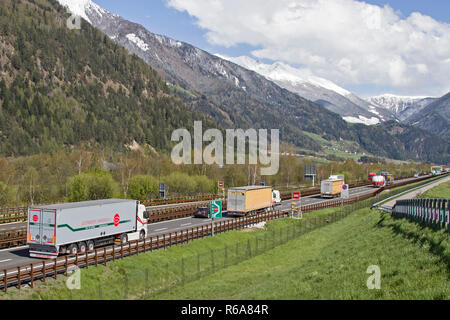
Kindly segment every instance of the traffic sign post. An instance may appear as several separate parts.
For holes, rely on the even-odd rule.
[[[211,224],[212,236],[214,236],[214,219],[222,218],[222,201],[218,200],[212,200],[210,203],[210,210]]]
[[[224,181],[218,181],[218,194],[220,197],[220,191],[222,191],[222,195],[224,199],[225,195]]]
[[[160,183],[159,186],[159,194],[161,198],[165,198],[166,196],[166,184],[164,183]]]
[[[312,179],[313,183],[313,186],[315,186],[315,178],[317,174],[316,171],[316,166],[312,165],[305,165],[304,174],[305,178],[310,179]]]
[[[349,198],[349,185],[347,184],[343,184],[341,187],[341,197],[342,199],[346,199]]]

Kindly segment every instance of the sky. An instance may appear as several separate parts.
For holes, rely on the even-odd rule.
[[[100,6],[131,21],[141,24],[153,33],[160,34],[191,44],[211,53],[232,57],[248,56],[265,63],[281,61],[297,68],[307,70],[315,75],[330,80],[362,97],[387,93],[412,96],[441,96],[450,91],[450,0],[365,0],[177,0],[93,0]]]

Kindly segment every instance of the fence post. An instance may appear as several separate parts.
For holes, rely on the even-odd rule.
[[[184,285],[185,281],[184,265],[184,257],[182,257],[181,262],[181,273],[182,281],[182,285]]]
[[[19,265],[18,270],[18,289],[21,289],[21,270]]]
[[[225,245],[224,260],[224,266],[225,268],[228,264],[228,251],[227,253],[228,249],[227,250],[228,246],[229,245]]]
[[[5,268],[4,273],[4,280],[3,278],[4,282],[4,291],[6,294],[7,290],[7,272]]]
[[[128,276],[126,273],[124,276],[124,299],[126,300],[128,297]]]
[[[145,291],[145,298],[148,298],[149,292],[149,270],[147,269],[146,268],[145,284],[146,282]]]
[[[32,263],[30,264],[31,268],[31,288],[34,288],[34,274],[33,265]]]
[[[65,276],[69,275],[68,274],[68,258],[66,254],[65,259]]]
[[[43,280],[45,283],[46,279],[46,265],[45,260],[42,262],[43,264],[42,272],[43,276]]]
[[[98,288],[99,300],[102,300],[102,292],[101,283],[99,280]]]
[[[166,290],[169,291],[169,277],[168,273],[169,265],[167,262],[166,267],[166,275],[165,279],[166,285]]]

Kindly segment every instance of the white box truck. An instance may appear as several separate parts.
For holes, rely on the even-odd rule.
[[[66,253],[74,254],[80,252],[90,251],[99,246],[143,238],[147,236],[147,224],[148,214],[145,207],[135,200],[113,199],[101,200],[28,207],[27,242],[29,246],[29,253],[31,257],[46,258],[53,258]]]

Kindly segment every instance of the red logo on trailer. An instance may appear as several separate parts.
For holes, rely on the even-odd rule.
[[[116,227],[118,226],[120,222],[120,218],[119,214],[116,214],[114,217],[114,226]]]
[[[38,215],[33,215],[32,220],[33,218],[33,222],[37,222],[39,219]]]

